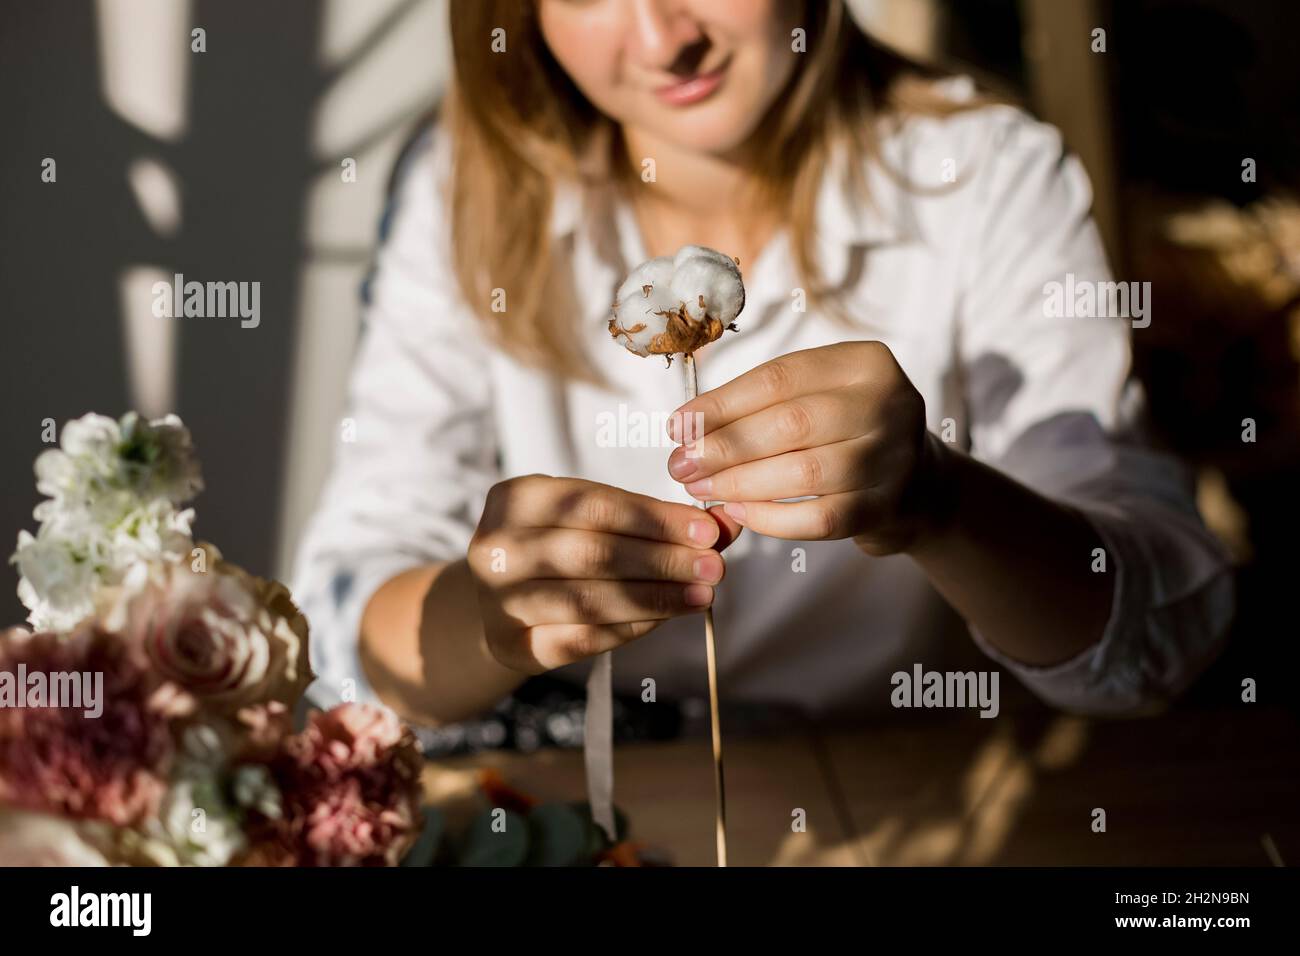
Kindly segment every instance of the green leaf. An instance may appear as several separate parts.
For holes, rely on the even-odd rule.
[[[592,861],[597,855],[611,846],[602,829],[594,822],[588,802],[580,801],[569,804],[583,819],[588,836],[587,858]],[[614,811],[617,843],[627,839],[630,827],[627,817],[616,805]]]
[[[426,867],[431,865],[435,859],[442,835],[444,824],[443,814],[437,808],[427,807],[423,811],[423,825],[420,835],[401,862],[400,866],[413,867]]]
[[[590,861],[588,822],[572,805],[561,803],[551,803],[538,806],[531,810],[528,817],[530,843],[527,865],[550,867],[576,866]]]
[[[521,815],[504,810],[504,828],[499,822],[495,830],[492,825],[501,818],[496,807],[485,811],[474,819],[467,832],[460,856],[460,864],[464,866],[512,867],[523,865],[528,849],[528,823]]]

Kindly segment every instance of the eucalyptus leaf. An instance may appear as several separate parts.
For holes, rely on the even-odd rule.
[[[435,859],[442,835],[445,821],[442,812],[436,808],[426,807],[423,811],[423,826],[418,838],[401,862],[401,866],[414,867],[426,867],[431,865]]]
[[[589,804],[583,800],[569,805],[582,817],[588,835],[587,858],[592,861],[600,853],[609,848],[611,844],[601,828],[595,823]],[[629,824],[627,817],[616,805],[614,809],[616,836],[616,842],[622,842],[628,838]]]
[[[590,862],[588,823],[573,806],[563,803],[551,803],[538,806],[530,811],[528,818],[530,840],[528,866],[574,866]]]
[[[460,855],[460,866],[513,867],[523,865],[527,855],[529,841],[527,821],[520,814],[494,808],[485,811],[474,819],[467,831]],[[496,821],[503,820],[504,826]]]

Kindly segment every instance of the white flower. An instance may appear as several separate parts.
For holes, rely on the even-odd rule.
[[[199,723],[191,726],[182,734],[174,779],[160,806],[157,823],[182,865],[223,866],[246,845],[236,807],[227,802],[221,782],[221,774],[226,758],[220,735],[214,727]]]
[[[234,808],[224,801],[215,771],[183,777],[174,781],[163,797],[157,817],[149,818],[137,831],[120,831],[118,839],[126,856],[158,866],[186,866],[217,867],[224,866],[248,845],[241,822]]]
[[[34,467],[38,491],[52,499],[61,511],[86,509],[94,500],[112,491],[117,484],[118,462],[117,450],[121,441],[121,431],[118,422],[104,416],[90,414],[64,424],[59,448],[47,450],[37,457]]]
[[[621,340],[627,349],[639,355],[690,353],[719,338],[743,309],[746,294],[736,262],[721,253],[705,247],[689,245],[681,248],[673,258],[661,257],[649,260],[636,268],[619,288],[608,328],[612,336]]]
[[[236,804],[242,809],[256,811],[268,819],[279,819],[283,812],[282,797],[266,766],[259,764],[246,764],[237,767],[233,774],[231,791]]]
[[[110,520],[116,503],[118,515],[138,504],[162,500],[177,505],[187,502],[203,488],[190,434],[175,415],[147,422],[131,411],[118,421],[92,413],[65,424],[58,449],[51,449],[38,456],[35,467],[38,491],[67,508],[87,508]]]
[[[104,481],[110,481],[116,469],[117,448],[122,437],[119,423],[105,416],[88,414],[64,424],[59,449],[45,452],[37,460],[38,490],[51,497],[58,497],[66,491],[81,490],[77,480],[81,476],[92,476]],[[54,487],[44,487],[43,482],[56,481]]]
[[[160,866],[224,866],[247,845],[242,825],[242,810],[228,800],[223,782],[227,757],[220,733],[214,727],[201,723],[186,728],[181,738],[172,780],[160,804],[158,815],[148,820],[136,831],[121,831],[118,836],[127,857]]]
[[[129,511],[116,523],[108,528],[109,554],[105,583],[115,583],[137,563],[164,560],[174,560],[187,556],[193,547],[191,532],[192,508],[177,513],[167,501],[154,501]]]
[[[118,450],[118,464],[124,485],[145,502],[161,499],[177,505],[187,502],[202,490],[203,485],[190,434],[177,416],[171,415],[152,421],[144,421],[133,411],[121,419],[121,440]]]
[[[139,565],[185,558],[193,546],[191,531],[193,511],[177,509],[203,487],[189,432],[175,415],[149,422],[130,412],[119,421],[91,414],[65,424],[59,448],[41,453],[35,464],[38,490],[49,498],[33,511],[40,526],[36,535],[21,534],[13,560],[20,568],[19,597],[31,612],[29,619],[35,627],[68,629],[90,611],[96,590],[122,582]]]
[[[121,436],[120,424],[107,416],[90,413],[65,423],[59,445],[69,455],[78,459],[94,459],[110,465]]]
[[[193,545],[190,529],[193,511],[176,512],[167,501],[157,501],[131,509],[111,526],[104,526],[91,512],[40,507],[37,514],[43,519],[36,536],[21,531],[12,561],[20,571],[19,597],[31,613],[28,621],[39,630],[69,630],[94,609],[95,595],[100,589],[122,583],[134,568],[161,561],[174,561],[187,557]]]
[[[26,532],[20,532],[17,549],[12,560],[17,565],[21,575],[18,590],[19,598],[30,611],[29,622],[38,630],[69,631],[94,609],[94,598],[98,584],[93,543],[86,539],[61,535],[56,524],[42,525],[37,538]]]
[[[198,777],[177,781],[168,791],[162,802],[158,820],[183,865],[206,866],[223,866],[247,845],[241,823],[223,797],[215,774],[207,774]]]

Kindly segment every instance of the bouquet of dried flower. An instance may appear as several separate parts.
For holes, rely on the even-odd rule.
[[[410,731],[386,710],[352,703],[310,715],[301,730],[291,720],[310,680],[307,623],[282,585],[251,576],[190,535],[193,511],[184,507],[203,487],[189,432],[175,415],[149,422],[129,413],[119,421],[91,414],[64,426],[59,447],[45,452],[36,461],[38,532],[21,534],[13,560],[21,574],[19,592],[33,628],[0,631],[0,865],[395,865],[421,833],[421,754]]]

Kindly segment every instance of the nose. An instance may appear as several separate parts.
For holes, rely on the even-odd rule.
[[[698,43],[703,36],[700,26],[679,0],[632,0],[631,34],[628,45],[634,58],[645,67],[657,70],[669,70],[675,65],[684,49]]]

